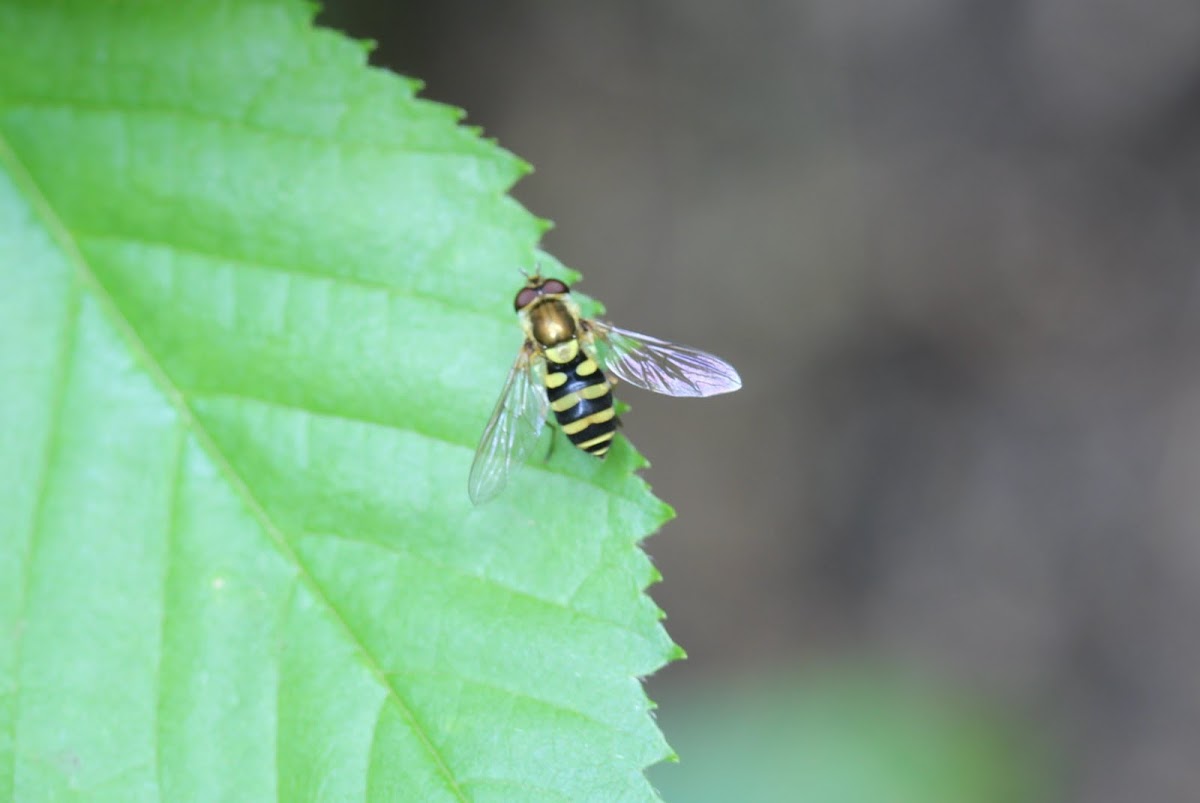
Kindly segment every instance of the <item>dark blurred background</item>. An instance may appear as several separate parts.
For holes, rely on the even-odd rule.
[[[654,463],[645,476],[680,516],[646,546],[667,579],[652,590],[690,659],[650,679],[663,726],[684,761],[652,774],[668,800],[725,800],[721,779],[782,774],[739,800],[1014,803],[1022,799],[1108,803],[1200,801],[1200,374],[1200,4],[1193,0],[815,0],[721,3],[707,0],[388,3],[331,1],[320,21],[380,44],[373,61],[427,81],[426,96],[469,110],[469,120],[538,168],[514,192],[532,211],[557,221],[544,247],[586,275],[582,290],[603,300],[620,325],[712,350],[733,361],[746,381],[740,394],[697,403],[630,392],[625,432]],[[978,777],[964,785],[867,788],[861,776],[890,762],[936,775],[963,764]],[[909,761],[902,752],[935,731],[926,753]]]

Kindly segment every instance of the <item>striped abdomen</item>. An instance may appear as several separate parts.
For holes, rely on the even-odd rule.
[[[582,350],[576,339],[547,350],[546,371],[544,380],[551,407],[562,430],[576,446],[598,457],[603,457],[609,448],[616,429],[615,412],[611,387],[597,363]]]

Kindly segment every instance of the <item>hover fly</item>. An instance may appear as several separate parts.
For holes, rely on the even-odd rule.
[[[739,390],[742,380],[732,366],[711,354],[617,328],[605,322],[583,318],[564,281],[533,275],[516,295],[514,304],[525,338],[493,413],[484,430],[470,471],[469,494],[475,505],[487,501],[502,490],[510,473],[525,461],[552,410],[561,429],[575,446],[599,458],[605,457],[615,433],[616,423],[612,386],[619,380],[657,393],[681,397],[702,397]]]

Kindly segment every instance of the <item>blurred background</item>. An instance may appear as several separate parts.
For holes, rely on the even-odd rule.
[[[514,192],[532,211],[557,221],[545,248],[586,275],[582,290],[604,301],[619,325],[715,351],[739,367],[746,387],[732,396],[690,403],[627,390],[626,433],[654,464],[645,476],[680,515],[646,546],[667,579],[651,591],[690,658],[649,680],[664,729],[683,761],[651,772],[667,800],[962,803],[1200,801],[1200,160],[1200,4],[1193,0],[815,0],[719,3],[710,0],[391,3],[329,0],[322,23],[380,43],[373,61],[427,81],[426,96],[469,110],[469,120],[538,168]]]

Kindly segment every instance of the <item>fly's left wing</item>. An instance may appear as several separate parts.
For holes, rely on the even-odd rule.
[[[485,428],[476,452],[470,473],[468,490],[472,502],[477,505],[489,500],[503,489],[511,472],[523,464],[530,451],[536,443],[546,421],[549,405],[541,380],[542,365],[534,360],[532,348],[526,343],[519,354],[509,374],[493,413]]]
[[[603,366],[619,379],[641,388],[667,395],[681,397],[704,397],[738,390],[741,386],[740,376],[730,364],[708,353],[655,338],[623,330],[602,321],[591,321],[588,325],[594,336],[595,349]]]

